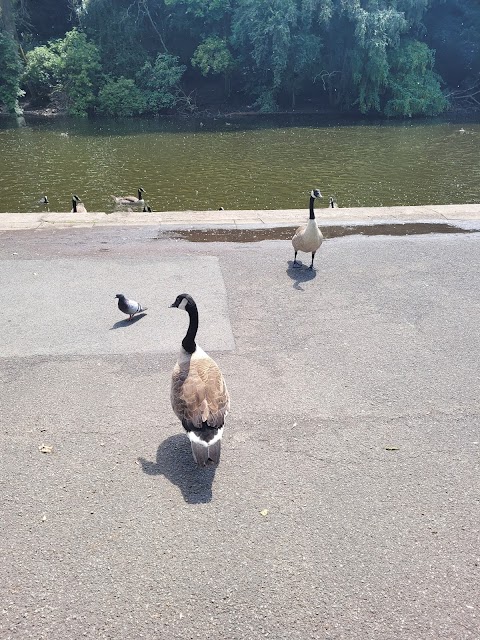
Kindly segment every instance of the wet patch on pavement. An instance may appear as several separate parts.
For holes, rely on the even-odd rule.
[[[196,243],[215,242],[226,242],[239,243],[258,242],[266,240],[290,240],[299,226],[289,226],[287,227],[250,228],[240,228],[180,229],[169,231],[160,231],[155,239],[176,238]],[[378,235],[401,236],[438,233],[442,234],[479,232],[480,228],[466,228],[447,223],[417,222],[410,223],[388,223],[372,224],[320,226],[324,238],[329,239],[355,235],[374,236]]]

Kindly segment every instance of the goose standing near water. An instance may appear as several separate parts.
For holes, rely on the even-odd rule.
[[[315,220],[314,205],[315,199],[322,196],[318,189],[314,189],[311,193],[310,200],[310,214],[308,223],[304,226],[298,228],[292,240],[292,244],[295,252],[293,265],[294,267],[301,266],[296,259],[298,251],[300,251],[312,254],[312,261],[309,269],[313,270],[313,263],[316,252],[322,244],[323,236]]]
[[[71,212],[74,213],[87,213],[86,207],[85,206],[81,200],[77,195],[73,195],[72,198],[72,208]]]
[[[143,195],[144,191],[145,192],[143,188],[139,186],[138,191],[138,198],[132,195],[128,196],[111,196],[114,200],[117,205],[126,206],[143,206],[145,203]]]
[[[338,205],[336,199],[332,196],[330,196],[329,201],[329,207],[332,208],[338,208]]]
[[[198,312],[196,304],[189,294],[180,294],[171,306],[187,311],[189,318],[189,324],[187,332],[183,340],[178,359],[172,374],[171,391],[171,403],[174,412],[181,422],[190,440],[193,457],[198,466],[202,467],[219,463],[224,422],[230,406],[229,395],[223,376],[216,362],[196,344],[195,339],[198,328]]]

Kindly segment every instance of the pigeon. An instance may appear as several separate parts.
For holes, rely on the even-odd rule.
[[[135,314],[147,311],[146,306],[145,308],[140,304],[134,300],[128,299],[122,294],[116,294],[115,298],[118,298],[118,309],[124,313],[129,315],[129,320],[132,320]]]

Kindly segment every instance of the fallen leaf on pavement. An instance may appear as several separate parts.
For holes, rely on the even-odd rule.
[[[40,452],[45,453],[52,453],[53,451],[53,446],[44,444],[43,444],[38,447]]]

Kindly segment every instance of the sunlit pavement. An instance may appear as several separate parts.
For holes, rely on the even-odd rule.
[[[315,258],[316,272],[292,268],[293,252],[290,241],[199,243],[163,237],[155,226],[116,226],[85,229],[51,227],[0,233],[0,281],[3,301],[0,340],[2,391],[2,435],[1,638],[174,638],[285,639],[330,638],[394,640],[401,638],[457,638],[479,640],[479,373],[480,351],[479,234],[430,234],[405,237],[355,236],[326,240]],[[199,343],[210,351],[222,368],[232,399],[219,468],[201,472],[194,467],[187,440],[169,405],[169,379],[187,323],[187,315],[168,307],[179,292],[195,295],[200,311]],[[118,310],[114,296],[122,291],[149,307],[145,316],[130,324]]]

